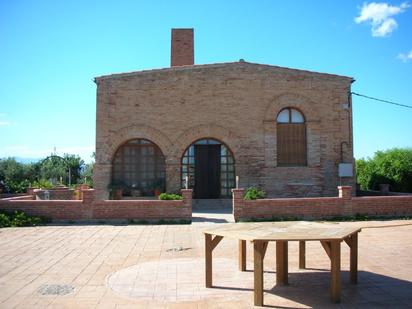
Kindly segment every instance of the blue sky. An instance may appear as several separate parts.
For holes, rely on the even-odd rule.
[[[92,80],[94,76],[170,66],[170,28],[195,27],[195,64],[236,61],[243,57],[246,61],[350,76],[356,79],[352,91],[405,104],[412,105],[412,3],[398,1],[381,2],[343,1],[113,1],[2,1],[0,6],[0,157],[11,156],[41,158],[52,152],[55,146],[58,154],[69,153],[79,154],[88,162],[95,145],[95,85]],[[353,96],[355,158],[372,156],[375,151],[396,147],[412,147],[412,109],[401,108]]]

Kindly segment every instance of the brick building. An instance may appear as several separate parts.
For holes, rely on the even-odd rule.
[[[271,197],[337,196],[337,185],[354,185],[353,177],[339,178],[338,173],[339,163],[353,163],[352,132],[352,111],[350,101],[350,89],[353,79],[348,77],[260,64],[249,63],[242,60],[235,62],[198,65],[194,64],[194,50],[193,29],[172,29],[171,68],[166,68],[109,75],[96,78],[97,90],[95,186],[97,199],[108,199],[110,185],[125,187],[124,194],[135,196],[152,196],[162,191],[174,192],[185,186],[187,179],[189,187],[194,187],[194,198],[210,198],[229,197],[238,175],[240,187],[261,186]]]

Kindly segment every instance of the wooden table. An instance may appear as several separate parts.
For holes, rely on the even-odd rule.
[[[212,227],[204,231],[205,237],[205,281],[206,287],[212,287],[212,253],[214,249],[224,237],[239,239],[239,271],[246,271],[246,241],[252,241],[254,250],[254,304],[257,306],[263,306],[263,264],[264,258],[269,241],[276,241],[276,278],[277,284],[288,284],[288,241],[299,241],[299,268],[305,268],[305,241],[320,241],[331,262],[331,299],[333,303],[340,302],[341,241],[344,241],[350,248],[350,279],[351,283],[357,283],[358,243],[358,234],[361,230],[360,228],[346,227],[331,223],[303,222],[275,222],[253,223],[241,223],[221,224],[215,227]]]

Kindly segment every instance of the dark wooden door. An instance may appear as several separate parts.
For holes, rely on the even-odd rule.
[[[220,159],[221,145],[195,145],[195,174],[194,197],[199,199],[218,198],[220,197]]]

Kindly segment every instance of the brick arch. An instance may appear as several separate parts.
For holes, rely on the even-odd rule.
[[[205,124],[192,127],[187,130],[176,139],[174,143],[175,147],[174,157],[180,158],[188,147],[197,140],[209,138],[218,140],[224,143],[231,151],[236,163],[236,156],[239,152],[240,148],[239,140],[239,136],[233,132],[223,127],[213,124]]]
[[[152,142],[158,146],[166,159],[171,153],[171,141],[165,134],[158,130],[148,126],[144,125],[132,125],[120,129],[114,133],[114,137],[111,141],[110,145],[102,155],[103,156],[102,161],[106,163],[111,162],[114,155],[117,149],[128,140],[139,138],[146,139]]]
[[[276,117],[281,110],[287,107],[295,108],[299,110],[303,114],[306,121],[312,121],[317,120],[319,115],[318,108],[316,103],[305,96],[299,94],[293,93],[284,93],[275,97],[268,105],[266,109],[264,117],[264,121],[269,121],[276,122]]]

